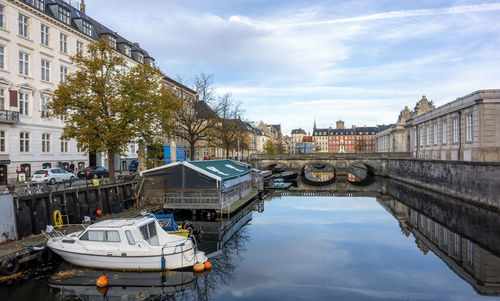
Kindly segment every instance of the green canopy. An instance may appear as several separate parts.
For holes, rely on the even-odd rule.
[[[207,161],[191,161],[188,163],[200,168],[209,173],[215,175],[219,177],[224,181],[243,176],[243,175],[250,174],[251,170],[241,165],[235,163],[229,160],[211,160]]]

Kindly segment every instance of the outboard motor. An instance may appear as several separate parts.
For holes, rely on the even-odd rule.
[[[185,220],[183,223],[182,228],[184,229],[188,229],[190,233],[190,236],[192,236],[195,238],[196,242],[199,242],[201,239],[203,232],[203,231],[199,229],[195,229],[195,228],[192,223],[188,220]]]

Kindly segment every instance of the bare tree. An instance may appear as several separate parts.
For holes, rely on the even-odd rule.
[[[202,73],[193,79],[194,90],[197,92],[198,98],[184,98],[182,107],[174,112],[175,125],[174,126],[174,135],[181,138],[185,139],[188,143],[190,147],[190,158],[195,159],[195,150],[196,144],[200,141],[208,141],[210,137],[210,130],[214,128],[219,120],[217,115],[218,107],[215,98],[214,75]]]
[[[230,93],[227,93],[219,98],[218,109],[219,107],[219,117],[220,119],[218,125],[214,128],[215,132],[216,138],[220,145],[226,151],[226,158],[229,158],[229,150],[238,146],[238,141],[243,141],[243,137],[245,128],[245,125],[241,118],[242,111],[240,107],[240,103],[235,101]]]

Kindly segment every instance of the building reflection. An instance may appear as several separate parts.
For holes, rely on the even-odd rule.
[[[402,233],[407,237],[414,236],[416,245],[425,255],[430,251],[439,257],[451,269],[459,276],[470,284],[478,294],[485,295],[500,296],[500,257],[496,255],[486,246],[481,246],[452,229],[446,227],[433,219],[390,197],[386,196],[376,198],[378,202],[398,220]],[[493,245],[498,241],[492,241]]]

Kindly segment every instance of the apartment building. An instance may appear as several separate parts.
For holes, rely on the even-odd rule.
[[[15,181],[19,172],[25,173],[28,178],[34,170],[51,167],[66,166],[72,161],[78,169],[98,163],[99,156],[90,156],[78,148],[74,140],[62,140],[61,136],[64,120],[46,118],[46,107],[59,83],[65,81],[68,74],[76,70],[70,58],[78,52],[84,52],[88,44],[101,38],[106,39],[127,62],[131,66],[143,63],[154,64],[154,59],[136,43],[132,43],[110,29],[86,15],[84,0],[78,9],[63,0],[0,0],[0,184]],[[131,148],[129,153],[136,153]]]

